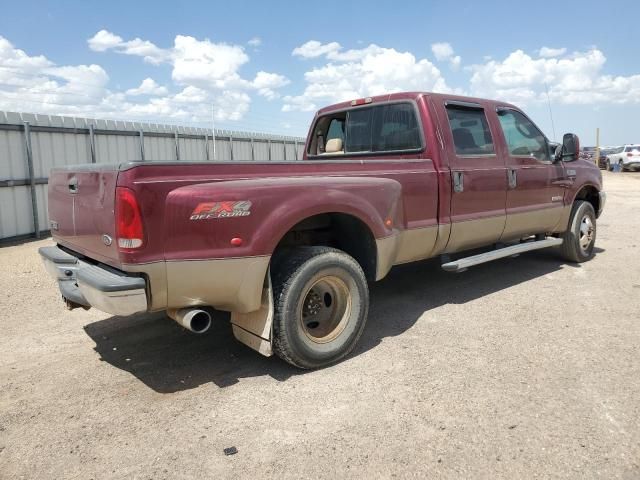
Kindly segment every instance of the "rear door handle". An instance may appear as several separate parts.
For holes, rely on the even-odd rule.
[[[453,172],[453,176],[454,192],[459,193],[464,191],[464,176],[463,172]]]
[[[514,169],[510,169],[507,171],[508,179],[508,185],[510,189],[515,189],[517,185],[517,171]]]
[[[78,182],[77,178],[73,177],[75,178],[70,179],[68,186],[69,190],[70,193],[75,194],[78,192]]]

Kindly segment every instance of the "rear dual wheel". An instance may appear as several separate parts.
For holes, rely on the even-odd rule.
[[[318,368],[337,362],[352,351],[363,331],[368,313],[369,293],[365,276],[359,264],[351,257],[342,251],[327,247],[298,247],[280,255],[273,264],[274,314],[273,346],[276,354],[289,363],[297,367],[307,369]]]

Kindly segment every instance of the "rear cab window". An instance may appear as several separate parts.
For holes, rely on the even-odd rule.
[[[475,107],[452,104],[447,104],[446,107],[447,114],[457,156],[479,156],[494,155],[495,153],[493,140],[484,109],[480,106]]]
[[[424,143],[419,121],[417,108],[413,102],[405,101],[353,108],[345,111],[328,114],[319,118],[314,127],[314,136],[311,140],[308,153],[310,157],[318,158],[342,156],[393,153],[416,153],[423,149]]]

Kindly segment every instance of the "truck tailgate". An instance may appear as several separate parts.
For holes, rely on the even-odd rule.
[[[59,243],[73,250],[99,261],[114,265],[118,265],[118,255],[115,238],[115,198],[118,169],[118,165],[84,165],[70,168],[52,170],[49,179],[49,214],[52,237]]]

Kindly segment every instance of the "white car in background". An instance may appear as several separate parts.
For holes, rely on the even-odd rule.
[[[607,156],[606,165],[606,170],[612,170],[615,165],[620,165],[620,171],[640,169],[640,145],[628,144],[619,148]]]

